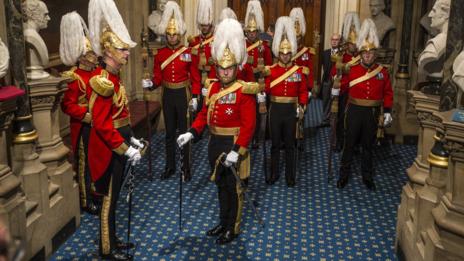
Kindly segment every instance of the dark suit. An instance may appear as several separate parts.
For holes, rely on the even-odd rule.
[[[323,121],[328,120],[328,117],[330,109],[331,84],[330,73],[333,63],[331,60],[331,49],[327,49],[323,51],[322,56],[322,60],[323,72],[321,93],[323,102],[323,114],[324,112]]]

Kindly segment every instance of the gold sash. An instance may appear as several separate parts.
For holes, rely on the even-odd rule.
[[[258,41],[248,47],[247,48],[247,52],[249,52],[259,46],[262,42],[263,41],[259,40]]]
[[[208,44],[214,40],[214,37],[211,37],[206,40],[207,41],[201,42],[193,47],[191,48],[193,49],[197,49],[201,46],[207,45]]]
[[[353,65],[357,64],[360,60],[361,59],[360,55],[357,56],[352,58],[351,61],[350,61],[346,64]]]
[[[161,65],[161,70],[164,70],[167,65],[168,65],[175,59],[180,55],[186,50],[188,49],[188,48],[184,46],[165,60]]]
[[[301,67],[294,65],[291,69],[270,83],[270,88],[276,87],[275,86],[289,77],[294,73]]]
[[[303,47],[302,50],[301,50],[290,60],[294,61],[296,60],[305,53],[308,49],[307,47]]]
[[[370,79],[378,74],[383,68],[384,67],[379,65],[376,69],[370,72],[365,74],[365,75],[358,78],[354,80],[349,83],[349,88],[350,88],[360,83]]]

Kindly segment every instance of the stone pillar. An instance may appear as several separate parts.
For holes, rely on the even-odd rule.
[[[451,121],[452,115],[454,111],[449,111],[440,114],[443,119],[443,140],[445,149],[449,152],[448,171],[446,174],[446,188],[437,207],[430,212],[433,219],[432,226],[424,232],[425,256],[427,260],[464,260],[464,195],[463,191],[464,185],[464,124]]]
[[[2,222],[9,230],[10,235],[13,241],[10,252],[14,252],[17,246],[16,242],[20,240],[25,240],[26,236],[26,215],[25,200],[21,190],[21,181],[17,176],[13,174],[9,166],[11,163],[11,157],[9,137],[9,132],[16,108],[16,101],[17,97],[23,95],[24,92],[12,86],[10,87],[0,87],[0,218]],[[8,99],[4,97],[9,96]]]

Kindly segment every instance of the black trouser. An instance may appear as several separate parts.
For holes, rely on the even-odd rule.
[[[208,156],[210,165],[212,172],[216,167],[215,180],[218,190],[218,195],[220,211],[220,224],[228,229],[233,229],[234,233],[238,234],[240,229],[241,216],[243,203],[243,196],[238,186],[236,178],[230,169],[225,167],[220,163],[216,166],[216,162],[219,156],[223,153],[229,153],[233,145],[233,136],[223,136],[211,134],[208,146]]]
[[[376,136],[378,124],[378,119],[380,111],[380,107],[365,107],[352,104],[347,104],[346,121],[346,125],[345,129],[346,133],[344,147],[341,162],[340,173],[340,177],[348,177],[351,173],[351,165],[353,160],[354,148],[357,143],[361,142],[362,152],[362,158],[361,162],[363,178],[370,180],[373,176],[373,159],[372,161],[373,154],[372,152],[374,143]]]
[[[166,134],[165,138],[166,158],[166,164],[165,168],[168,169],[175,170],[175,162],[176,139],[177,135],[176,130],[180,130],[180,133],[185,133],[189,127],[187,122],[188,102],[187,92],[186,88],[172,89],[164,87],[162,100],[163,108],[163,113],[165,124]],[[183,148],[183,170],[190,169],[190,144],[186,144]]]
[[[322,120],[328,122],[329,118],[330,109],[331,89],[331,82],[323,82],[322,84],[322,88],[321,92],[323,104],[323,113]]]
[[[124,172],[127,161],[126,156],[116,154],[118,153],[113,152],[110,164],[102,178],[95,183],[98,192],[104,193],[104,195],[100,215],[100,254],[110,254],[115,249],[116,241],[116,213],[117,203],[124,178]],[[133,135],[130,126],[127,125],[118,129],[119,133],[123,136],[127,143],[130,143],[130,139]]]
[[[337,146],[343,146],[344,142],[345,134],[345,125],[344,123],[345,119],[346,107],[348,98],[348,94],[346,93],[341,93],[339,97],[339,102],[337,120],[337,124],[336,129],[337,127],[336,134]]]
[[[279,176],[279,164],[281,143],[283,139],[285,147],[285,174],[287,182],[294,182],[296,174],[295,164],[296,158],[295,150],[296,138],[296,124],[297,120],[296,115],[296,108],[294,103],[281,103],[271,102],[269,113],[269,121],[272,144],[271,149],[271,171],[272,179],[276,180]]]
[[[95,203],[94,196],[91,190],[91,183],[90,170],[88,164],[88,158],[87,160],[90,129],[90,125],[86,123],[82,123],[80,132],[80,136],[78,140],[77,149],[75,157],[77,166],[78,178],[79,189],[80,195],[80,202],[82,208],[88,207],[88,204]]]

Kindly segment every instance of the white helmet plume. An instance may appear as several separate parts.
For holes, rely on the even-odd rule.
[[[168,26],[169,22],[172,17],[176,20],[176,30],[180,35],[184,35],[186,31],[186,27],[185,22],[183,18],[183,16],[179,6],[176,1],[168,1],[165,6],[165,10],[163,12],[162,18],[159,27],[159,32],[163,34],[164,35]]]
[[[199,0],[197,8],[197,25],[208,25],[213,24],[213,16],[214,18],[213,5],[212,0]]]
[[[251,0],[248,2],[245,20],[245,28],[247,27],[250,21],[250,18],[254,17],[257,25],[257,29],[260,31],[264,31],[264,16],[262,8],[259,0]]]
[[[63,63],[68,66],[72,66],[76,64],[80,56],[84,54],[87,51],[85,47],[85,39],[89,33],[87,26],[81,16],[77,12],[73,11],[64,15],[61,20],[60,27],[60,44],[59,49],[60,57]]]
[[[225,50],[227,46],[230,51],[234,54],[237,64],[243,65],[247,60],[246,42],[242,27],[238,21],[234,19],[227,18],[220,22],[215,31],[211,52],[213,59],[216,61],[220,60],[223,56]]]
[[[297,40],[294,26],[294,22],[290,17],[286,16],[283,16],[278,18],[276,25],[274,37],[272,45],[272,50],[274,55],[277,57],[279,56],[279,52],[281,41],[285,39],[284,37],[285,35],[288,41],[289,41],[291,45],[292,55],[294,56],[297,52]]]
[[[366,50],[374,49],[379,47],[380,46],[376,28],[375,24],[372,19],[368,18],[366,19],[365,19],[361,27],[361,29],[358,36],[357,42],[357,46],[359,50],[359,51]]]
[[[299,7],[296,7],[292,9],[289,16],[296,22],[298,21],[300,26],[301,34],[304,36],[306,32],[306,22],[303,10]]]
[[[222,10],[219,18],[219,22],[221,22],[226,19],[229,18],[237,20],[237,17],[235,13],[231,8],[227,7]]]

